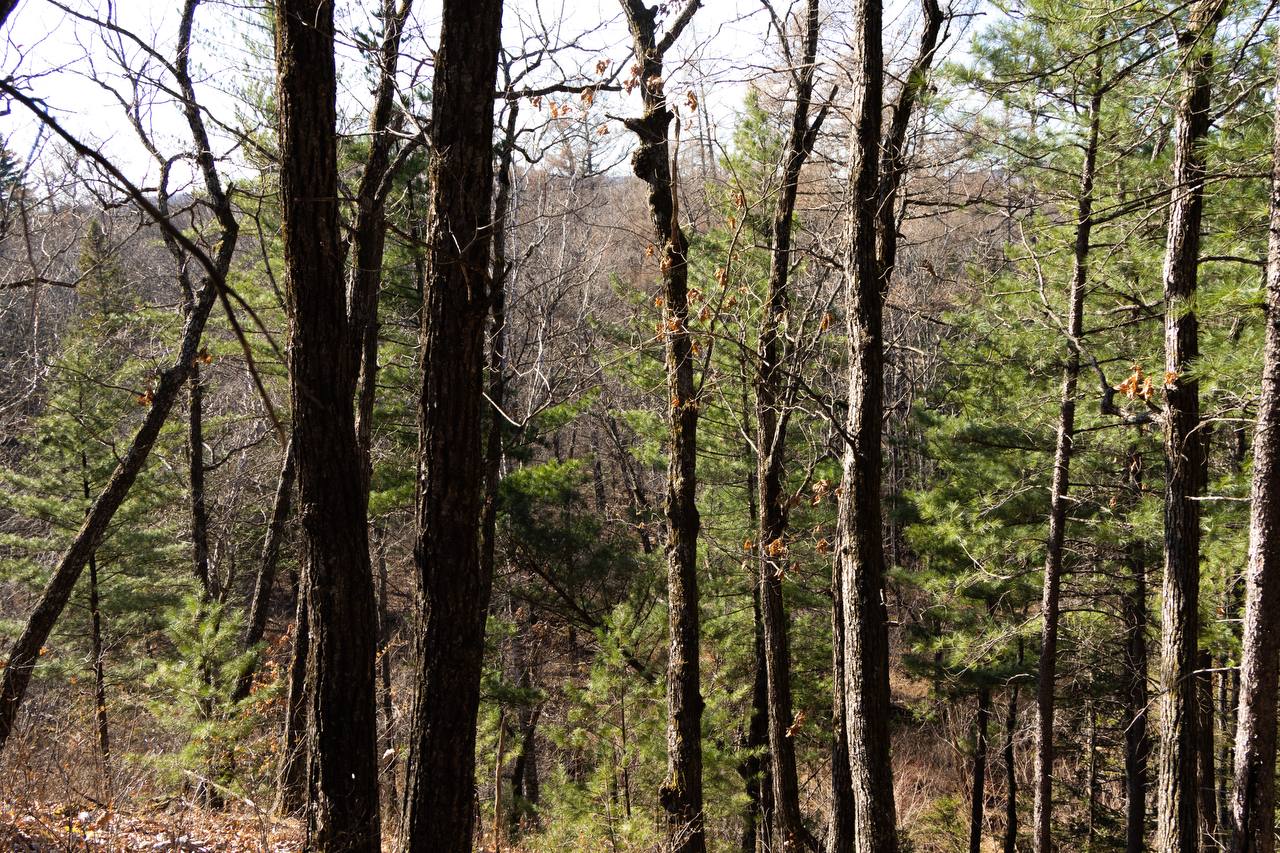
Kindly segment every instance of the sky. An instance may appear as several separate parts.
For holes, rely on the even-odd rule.
[[[133,69],[158,71],[141,48],[122,37],[105,37],[100,29],[70,13],[110,19],[170,56],[180,12],[178,0],[21,0],[0,38],[0,73],[19,76],[73,134],[110,156],[137,182],[153,181],[158,170],[126,120],[118,98],[133,101],[132,86],[120,71],[121,59]],[[693,80],[720,137],[727,137],[750,83],[776,73],[776,57],[761,0],[707,0],[680,41],[668,66],[669,91],[688,89]],[[265,4],[251,0],[206,0],[197,12],[193,61],[199,100],[216,120],[235,126],[249,80],[270,89],[271,70],[261,23]],[[627,33],[616,0],[508,0],[504,15],[504,47],[516,53],[545,41],[544,33],[578,46],[545,63],[539,73],[548,80],[564,73],[590,78],[599,59],[609,60],[612,69],[629,62]],[[340,72],[345,90],[339,97],[353,130],[358,130],[370,89],[351,39],[354,32],[370,31],[369,0],[338,3]],[[429,85],[429,46],[437,40],[440,0],[417,0],[401,67],[404,88]],[[185,122],[171,99],[145,92],[142,120],[165,155],[188,148]],[[20,158],[52,156],[36,120],[19,104],[10,104],[8,114],[0,117],[0,136]],[[894,43],[894,32],[910,33],[916,19],[914,5],[891,1],[886,16],[887,44]],[[824,23],[824,51],[833,57],[843,52],[845,32],[838,8]],[[245,167],[231,134],[216,132],[219,154],[228,156],[231,174]],[[615,97],[608,104],[611,113],[623,116],[639,110],[635,103],[618,103]],[[793,0],[775,0],[780,9]],[[113,93],[93,77],[115,88]]]

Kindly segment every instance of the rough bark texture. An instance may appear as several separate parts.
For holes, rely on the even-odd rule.
[[[989,720],[991,712],[991,694],[988,688],[984,687],[979,691],[976,720],[976,730],[971,793],[970,827],[969,832],[969,853],[980,853],[982,846],[984,823],[985,787],[987,765]]]
[[[490,296],[491,201],[493,196],[493,94],[496,82],[502,7],[500,0],[445,0],[432,94],[430,194],[426,233],[428,267],[420,338],[422,351],[415,563],[419,574],[422,627],[417,638],[419,670],[414,696],[405,789],[402,850],[470,851],[472,843],[476,728],[486,615],[492,580],[481,568],[479,545],[483,482],[481,425],[485,332]]]
[[[1004,723],[1005,737],[1003,756],[1006,777],[1005,826],[1003,845],[1003,853],[1016,853],[1018,824],[1017,803],[1017,783],[1015,745],[1014,738],[1017,730],[1019,687],[1015,684],[1011,689]],[[1019,643],[1019,661],[1021,664],[1022,650],[1021,643]]]
[[[1161,850],[1194,851],[1198,844],[1196,737],[1197,707],[1195,671],[1197,662],[1200,555],[1200,507],[1197,501],[1205,482],[1204,438],[1200,426],[1198,382],[1189,372],[1199,354],[1197,318],[1195,308],[1204,176],[1203,154],[1198,149],[1209,128],[1213,38],[1224,0],[1195,0],[1186,25],[1178,34],[1182,72],[1173,136],[1174,151],[1171,202],[1163,277],[1165,306],[1165,525],[1161,652],[1157,818],[1156,847]]]
[[[1035,776],[1036,788],[1033,820],[1036,853],[1051,852],[1052,780],[1054,758],[1053,729],[1054,725],[1058,626],[1071,462],[1074,442],[1076,395],[1080,366],[1080,339],[1083,329],[1084,302],[1088,279],[1088,260],[1092,227],[1093,189],[1099,136],[1102,89],[1095,69],[1089,116],[1089,131],[1081,173],[1075,235],[1073,266],[1066,329],[1068,355],[1064,369],[1053,469],[1041,610],[1042,632],[1037,691],[1037,715]]]
[[[831,811],[828,830],[827,849],[836,853],[852,849],[855,818],[852,783],[850,772],[845,705],[845,667],[843,587],[839,573],[840,564],[837,560],[833,568],[832,588],[833,703],[831,759]]]
[[[1275,795],[1277,673],[1280,668],[1280,626],[1275,615],[1280,611],[1280,111],[1278,107],[1274,142],[1269,244],[1266,275],[1266,336],[1261,395],[1255,432],[1250,524],[1250,542],[1246,582],[1246,592],[1232,806],[1235,829],[1232,849],[1240,853],[1274,853]]]
[[[1125,695],[1125,740],[1124,763],[1126,806],[1126,853],[1141,853],[1145,849],[1146,799],[1151,742],[1148,733],[1148,712],[1147,595],[1146,558],[1141,537],[1135,535],[1127,546],[1126,564],[1132,581],[1122,603],[1124,634],[1124,660],[1127,683]],[[1134,504],[1142,498],[1142,459],[1139,446],[1135,443],[1130,449],[1126,463],[1126,486]]]
[[[378,851],[380,847],[374,668],[377,626],[363,491],[363,466],[356,439],[352,401],[358,367],[358,332],[349,319],[343,268],[345,255],[340,228],[338,189],[333,5],[325,0],[280,0],[276,7],[276,48],[282,223],[287,305],[290,324],[289,364],[304,576],[303,595],[309,630],[306,664],[307,847],[328,851]]]
[[[296,471],[295,456],[291,439],[286,446],[273,501],[271,515],[265,535],[249,613],[242,642],[242,649],[250,650],[261,641],[265,633],[271,596],[278,566],[280,549],[289,515]],[[238,678],[232,697],[234,702],[248,696],[258,663],[256,659]]]
[[[782,175],[770,233],[770,267],[758,348],[758,372],[755,380],[758,507],[757,543],[764,656],[768,695],[768,740],[772,762],[771,773],[774,807],[773,823],[775,843],[781,850],[817,849],[817,843],[802,822],[792,726],[792,704],[788,622],[783,598],[782,579],[787,563],[785,541],[789,521],[785,477],[787,427],[792,407],[791,392],[784,382],[783,363],[791,361],[789,347],[780,344],[780,331],[790,306],[789,280],[793,224],[800,172],[810,152],[822,114],[812,124],[809,119],[819,24],[819,0],[809,0],[803,57],[795,81],[795,106],[782,157]]]
[[[838,575],[842,585],[845,719],[854,808],[853,848],[863,853],[895,853],[898,847],[890,739],[889,657],[881,499],[883,380],[883,282],[877,258],[877,221],[883,78],[881,0],[859,0],[853,6],[853,83],[850,186],[853,208],[848,215],[846,273],[849,371],[847,441],[843,462],[842,488],[837,527]]]
[[[99,493],[76,536],[59,561],[36,606],[10,650],[0,681],[0,752],[8,739],[40,653],[68,600],[90,556],[97,550],[111,521],[146,462],[161,429],[176,402],[197,357],[202,332],[231,262],[238,233],[237,222],[218,175],[201,115],[195,107],[186,72],[190,32],[189,21],[199,0],[186,0],[183,19],[189,24],[180,32],[176,65],[189,127],[198,153],[197,164],[219,229],[216,256],[210,257],[185,238],[143,194],[131,192],[134,202],[181,243],[187,251],[195,254],[205,273],[186,318],[174,361],[157,376],[150,408],[104,489]],[[109,167],[99,154],[70,136],[38,104],[12,90],[6,92],[42,119],[52,130],[80,154]],[[15,4],[4,4],[0,6],[0,26]]]
[[[656,26],[658,7],[647,7],[639,0],[621,0],[633,43],[644,110],[641,118],[624,120],[639,142],[631,160],[633,171],[648,187],[648,205],[654,230],[663,288],[663,332],[669,399],[668,480],[665,510],[668,526],[668,614],[670,637],[667,676],[667,773],[658,793],[667,817],[667,847],[679,853],[702,853],[706,848],[703,812],[701,726],[703,703],[700,691],[699,656],[699,607],[696,557],[700,520],[696,503],[696,465],[698,409],[688,317],[687,240],[680,226],[677,187],[667,133],[674,116],[667,103],[663,79],[663,57],[702,2],[689,0],[664,36],[658,38]]]

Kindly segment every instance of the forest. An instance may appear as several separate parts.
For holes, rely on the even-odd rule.
[[[93,851],[968,853],[1079,851],[1275,853],[1280,582],[1280,20],[1276,0],[215,0],[0,0],[0,851]]]

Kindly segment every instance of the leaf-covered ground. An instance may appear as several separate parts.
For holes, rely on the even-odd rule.
[[[277,819],[250,811],[211,811],[192,808],[160,809],[150,813],[122,813],[100,808],[86,810],[55,803],[34,802],[24,803],[0,802],[0,850],[15,853],[69,853],[73,851],[120,853],[127,851],[156,851],[160,853],[291,853],[302,849],[300,827],[296,821]]]

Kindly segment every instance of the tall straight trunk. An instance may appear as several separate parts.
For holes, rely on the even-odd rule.
[[[888,617],[885,599],[885,563],[881,505],[883,353],[883,280],[877,257],[877,209],[883,78],[881,0],[858,0],[853,7],[854,44],[850,198],[852,205],[847,224],[846,298],[849,348],[848,418],[837,529],[837,571],[842,587],[845,719],[854,809],[853,847],[861,853],[895,853],[898,847],[889,725],[890,711]]]
[[[845,668],[843,586],[839,574],[840,564],[838,560],[833,564],[832,593],[832,636],[833,678],[831,745],[831,809],[828,832],[827,849],[833,853],[841,853],[852,849],[855,818],[852,783],[849,760],[849,746],[845,707]]]
[[[415,687],[406,774],[402,850],[470,851],[472,845],[476,720],[479,706],[485,623],[492,581],[480,562],[480,529],[484,470],[481,436],[485,333],[490,304],[491,203],[493,196],[493,95],[496,83],[502,11],[501,0],[444,0],[432,95],[430,192],[426,239],[428,264],[420,336],[419,458],[415,553],[422,623],[417,639],[419,670]]]
[[[981,853],[984,824],[985,786],[987,767],[989,718],[991,713],[991,694],[989,688],[984,687],[979,690],[977,707],[975,745],[972,776],[969,839],[969,853]]]
[[[665,510],[667,522],[669,652],[667,674],[667,772],[658,794],[666,816],[667,845],[675,853],[701,853],[706,849],[703,809],[701,723],[704,703],[700,691],[699,650],[700,629],[697,578],[697,540],[701,522],[696,504],[696,474],[698,407],[688,309],[687,240],[679,222],[678,185],[667,135],[674,115],[667,104],[663,73],[664,56],[701,4],[701,0],[689,0],[663,36],[658,37],[656,21],[659,7],[647,7],[641,0],[620,0],[632,38],[644,115],[623,121],[640,142],[631,157],[632,170],[648,187],[648,205],[657,246],[663,291],[663,331],[669,403],[668,472]]]
[[[810,152],[822,114],[812,124],[809,119],[819,24],[819,0],[809,0],[803,59],[796,78],[795,103],[791,125],[782,157],[782,180],[770,230],[770,268],[759,339],[757,373],[755,378],[758,505],[757,545],[765,670],[768,690],[767,715],[774,808],[774,841],[785,852],[803,847],[816,850],[818,845],[804,825],[800,805],[792,722],[792,704],[788,623],[783,597],[782,577],[786,564],[785,538],[789,521],[785,484],[786,438],[791,409],[788,389],[784,387],[783,363],[790,360],[790,347],[780,346],[780,329],[789,309],[792,231],[800,172]]]
[[[17,640],[12,645],[0,679],[0,752],[10,735],[36,663],[91,554],[97,550],[110,523],[145,464],[162,427],[171,412],[195,362],[205,324],[230,267],[238,235],[238,222],[218,176],[203,118],[195,102],[187,71],[190,39],[190,23],[199,0],[186,0],[173,68],[179,84],[187,122],[197,154],[196,163],[218,226],[215,255],[211,257],[188,240],[141,191],[130,192],[131,199],[164,231],[180,243],[205,272],[186,317],[175,358],[157,377],[149,409],[107,484],[89,509],[83,524],[61,558]],[[71,136],[33,100],[8,87],[5,94],[24,105],[80,155],[94,161],[110,172],[112,168],[102,155]],[[0,25],[12,10],[13,4],[0,4]]]
[[[753,853],[766,844],[773,801],[769,753],[768,699],[767,666],[759,587],[753,593],[754,657],[752,699],[749,712],[744,748],[750,754],[739,764],[738,773],[743,778],[747,800],[743,813],[743,825],[740,847],[742,853]]]
[[[110,761],[111,755],[108,716],[106,706],[103,639],[96,554],[91,553],[88,558],[89,578],[89,601],[91,637],[91,651],[93,659],[95,711],[96,727],[104,785],[108,800],[111,796]],[[89,481],[87,454],[82,450],[81,459],[83,496],[87,502],[92,498]]]
[[[1166,254],[1163,273],[1165,309],[1165,467],[1164,570],[1162,598],[1157,823],[1156,845],[1159,850],[1194,850],[1199,842],[1196,746],[1197,692],[1194,674],[1197,665],[1200,556],[1200,495],[1205,483],[1205,453],[1200,421],[1198,381],[1189,373],[1199,354],[1197,317],[1195,309],[1205,166],[1200,146],[1209,129],[1212,43],[1225,0],[1197,0],[1192,4],[1186,27],[1178,32],[1182,67],[1181,88],[1173,132],[1174,156]]]
[[[1124,634],[1123,656],[1127,680],[1125,695],[1125,731],[1124,768],[1126,802],[1126,853],[1141,853],[1145,850],[1146,802],[1151,744],[1148,732],[1148,672],[1147,631],[1148,627],[1146,561],[1142,540],[1136,531],[1126,547],[1126,564],[1132,580],[1121,604]],[[1128,451],[1126,462],[1126,488],[1134,505],[1142,498],[1142,460],[1139,445],[1135,442]]]
[[[188,436],[190,503],[193,566],[195,575],[201,586],[202,599],[207,602],[217,600],[218,596],[215,580],[211,573],[209,549],[208,519],[205,492],[205,476],[203,426],[203,384],[198,364],[193,364],[188,381]]]
[[[1098,57],[1092,76],[1093,90],[1090,103],[1088,137],[1081,173],[1075,233],[1073,265],[1066,330],[1068,354],[1064,369],[1053,468],[1041,609],[1042,631],[1037,690],[1036,760],[1035,764],[1034,839],[1036,853],[1049,853],[1053,849],[1051,832],[1054,749],[1053,737],[1061,577],[1063,566],[1071,462],[1074,442],[1076,397],[1080,365],[1080,340],[1083,329],[1083,309],[1088,280],[1088,264],[1093,217],[1093,191],[1100,129],[1101,85],[1101,61]]]
[[[1232,805],[1234,828],[1232,849],[1238,853],[1274,853],[1277,675],[1280,668],[1280,627],[1275,618],[1280,609],[1280,106],[1275,119],[1269,241],[1266,275],[1266,337],[1261,393],[1255,433],[1250,516],[1250,544],[1246,580],[1245,607]]]
[[[241,645],[243,650],[250,650],[261,641],[265,633],[271,596],[275,583],[281,546],[289,516],[296,469],[293,441],[290,439],[286,445],[273,501],[271,515],[264,539],[249,612]],[[248,696],[258,664],[256,656],[239,678],[232,694],[232,701],[238,701]]]
[[[1004,724],[1005,736],[1003,755],[1006,776],[1005,827],[1003,846],[1004,853],[1016,853],[1018,825],[1017,800],[1017,783],[1015,745],[1014,740],[1017,728],[1019,688],[1015,682],[1010,692]],[[1021,642],[1019,642],[1019,660],[1021,663],[1022,651]]]
[[[357,330],[348,314],[338,192],[333,5],[325,0],[280,0],[276,6],[276,57],[279,110],[280,186],[287,306],[290,324],[289,366],[302,540],[303,593],[308,629],[306,671],[307,847],[327,851],[376,851],[380,849],[375,674],[377,623],[365,511],[363,464],[357,443],[352,403],[359,364]]]
[[[1095,703],[1089,699],[1087,712],[1089,721],[1087,798],[1087,828],[1086,839],[1088,848],[1092,849],[1096,841],[1098,810],[1101,784],[1099,776],[1098,717]]]

